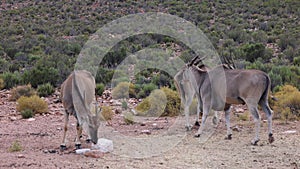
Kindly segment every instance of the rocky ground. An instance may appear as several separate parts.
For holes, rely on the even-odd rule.
[[[45,99],[49,104],[49,113],[41,115],[37,115],[33,118],[27,119],[23,119],[15,109],[16,103],[8,101],[9,91],[3,90],[0,93],[0,168],[118,168],[234,168],[276,168],[280,169],[285,168],[293,168],[295,169],[300,167],[300,122],[296,121],[285,124],[280,121],[274,121],[273,128],[276,141],[272,144],[267,143],[267,123],[263,120],[261,131],[261,140],[257,146],[253,146],[249,143],[254,135],[253,129],[254,125],[251,118],[245,121],[240,120],[236,115],[232,115],[233,140],[224,140],[226,132],[224,118],[221,114],[221,120],[217,127],[208,125],[207,135],[200,139],[192,137],[196,129],[189,132],[185,131],[182,117],[152,118],[148,118],[134,117],[136,124],[128,125],[124,122],[123,113],[116,114],[110,122],[102,122],[99,131],[99,136],[113,140],[114,146],[114,151],[109,153],[102,154],[96,157],[80,155],[76,154],[73,140],[76,134],[75,127],[75,119],[71,118],[69,126],[68,136],[68,150],[61,152],[59,148],[61,141],[63,132],[62,128],[64,122],[63,111],[61,103],[57,102],[57,96],[53,96]],[[11,147],[16,144],[20,144],[21,150],[12,152]],[[119,109],[117,101],[111,101],[106,104],[112,104]],[[82,148],[88,148],[92,145],[83,142]],[[237,112],[242,112],[243,108],[237,106],[234,110]],[[131,101],[133,106],[135,101]]]

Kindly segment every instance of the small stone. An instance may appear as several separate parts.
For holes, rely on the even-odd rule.
[[[238,126],[236,126],[232,127],[232,130],[235,131],[240,132],[241,130],[242,129]]]
[[[153,123],[152,125],[154,129],[158,129],[158,127],[157,123]]]
[[[115,110],[115,114],[121,114],[122,112],[122,110],[118,108]]]
[[[19,158],[25,158],[25,155],[21,154],[20,154],[16,157]]]
[[[288,130],[281,133],[285,134],[294,134],[298,131],[294,130]]]
[[[10,118],[11,121],[16,121],[18,119],[14,116],[13,116],[11,117]]]
[[[30,122],[35,121],[35,118],[29,118],[30,119],[26,120]]]
[[[49,150],[48,149],[49,153],[57,153],[57,150],[53,149]]]
[[[244,109],[242,108],[237,108],[236,107],[235,112],[239,113],[243,113],[244,111]]]
[[[144,134],[150,135],[151,133],[151,131],[149,130],[142,130],[141,133]]]

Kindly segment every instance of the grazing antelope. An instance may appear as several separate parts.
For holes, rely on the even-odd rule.
[[[69,75],[69,77],[65,80],[61,86],[61,98],[63,105],[65,109],[65,119],[63,140],[61,146],[60,146],[62,150],[66,149],[66,135],[69,118],[70,115],[74,115],[77,120],[77,136],[75,141],[75,145],[78,150],[81,145],[80,139],[82,132],[83,128],[88,135],[88,141],[92,141],[95,145],[98,139],[97,134],[98,129],[100,122],[99,123],[100,114],[98,110],[96,104],[96,112],[94,115],[91,111],[92,102],[95,101],[95,80],[91,73],[87,71],[83,70],[76,70]]]
[[[225,115],[227,130],[227,138],[231,140],[232,134],[230,127],[230,108],[232,104],[246,104],[254,119],[255,125],[255,138],[250,142],[255,146],[259,140],[260,122],[260,118],[257,107],[260,105],[267,116],[268,126],[269,141],[271,144],[274,140],[272,132],[272,115],[273,113],[268,104],[268,94],[271,84],[269,76],[264,72],[257,70],[251,70],[229,69],[225,65],[220,65],[209,71],[196,67],[194,63],[196,59],[194,58],[189,64],[185,65],[181,71],[182,77],[181,82],[189,82],[197,92],[198,101],[202,108],[203,112],[202,123],[198,131],[194,136],[199,138],[203,131],[208,114],[211,109],[218,111],[225,111]]]

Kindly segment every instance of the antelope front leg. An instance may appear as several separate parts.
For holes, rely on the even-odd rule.
[[[214,115],[213,120],[212,119],[213,124],[217,126],[219,122],[218,113],[218,111],[214,111]]]
[[[185,115],[186,123],[185,127],[187,131],[189,131],[193,128],[192,127],[189,121],[189,106],[187,106],[185,105],[184,109]]]
[[[61,142],[60,149],[63,150],[61,151],[66,150],[66,133],[68,129],[69,114],[66,112],[65,111],[64,117],[65,115],[64,119],[65,117],[64,131],[62,143]]]

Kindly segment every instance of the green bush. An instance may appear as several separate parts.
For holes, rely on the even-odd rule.
[[[300,91],[295,87],[290,85],[286,85],[279,88],[279,91],[274,94],[275,98],[276,98],[279,100],[271,104],[274,104],[273,108],[274,110],[274,118],[278,118],[286,121],[291,120],[299,119],[300,117]]]
[[[22,111],[21,110],[21,114],[22,118],[27,119],[33,117],[34,115],[33,111],[30,109],[26,109]]]
[[[55,88],[49,83],[45,83],[47,84],[38,85],[37,92],[40,97],[45,97],[50,95],[55,92]]]
[[[24,83],[29,83],[34,87],[36,88],[39,85],[46,84],[44,83],[49,83],[53,85],[58,83],[57,82],[61,79],[57,78],[59,77],[59,72],[57,68],[46,66],[37,66],[29,70],[25,71],[22,76]]]
[[[4,88],[9,89],[19,84],[20,84],[20,80],[21,78],[20,73],[16,72],[12,73],[10,72],[6,72],[2,74],[2,78],[4,81]]]
[[[103,93],[105,89],[105,85],[102,83],[97,83],[96,86],[96,94],[99,96],[101,96]]]
[[[155,90],[145,99],[139,104],[136,108],[138,115],[145,116],[176,116],[176,115],[180,114],[180,108],[181,104],[179,96],[177,92],[170,89],[166,87],[163,87],[163,88]]]
[[[143,91],[144,91],[146,96],[149,96],[152,91],[158,88],[157,87],[156,85],[152,83],[148,83],[148,84],[143,85]]]
[[[126,110],[128,109],[128,105],[126,101],[127,100],[122,100],[122,108]]]
[[[142,90],[140,91],[139,91],[136,97],[136,98],[141,99],[141,98],[145,98],[146,96],[145,92]]]
[[[15,101],[21,97],[22,96],[26,96],[28,97],[36,94],[36,91],[32,88],[30,84],[29,85],[25,85],[14,87],[11,91],[11,95],[9,99],[11,101]]]
[[[148,116],[156,116],[158,117],[162,115],[165,109],[166,105],[167,99],[163,91],[158,89],[155,89],[146,99],[145,98],[141,104],[136,107],[138,108],[136,108],[139,113],[139,115]]]
[[[4,88],[4,81],[1,77],[0,80],[0,90]]]
[[[135,93],[135,87],[132,83],[126,82],[120,82],[112,91],[112,97],[115,99],[129,98],[129,96],[133,96],[137,95]]]
[[[34,114],[40,113],[44,113],[48,112],[48,104],[42,99],[38,96],[36,95],[34,95],[29,97],[23,96],[21,96],[17,101],[17,105],[16,107],[17,111],[21,112],[25,110],[32,110]]]
[[[246,61],[253,62],[258,58],[262,58],[264,60],[270,59],[266,56],[265,55],[265,50],[266,50],[264,45],[261,43],[255,43],[253,44],[246,44],[241,47],[242,55],[242,59],[243,57]]]
[[[180,109],[181,103],[180,98],[177,92],[170,89],[166,87],[164,87],[160,89],[165,93],[165,94],[167,98],[167,103],[166,108],[163,114],[163,116],[175,116],[180,114]]]

